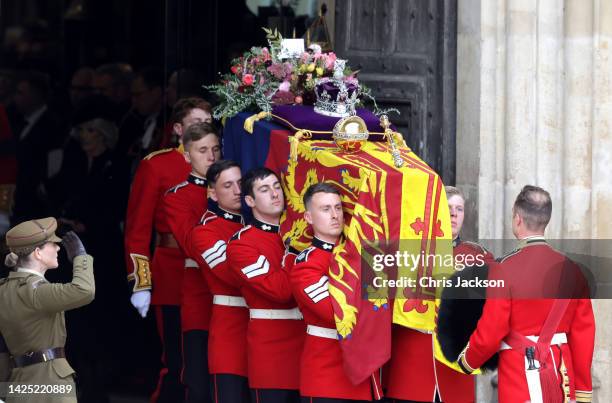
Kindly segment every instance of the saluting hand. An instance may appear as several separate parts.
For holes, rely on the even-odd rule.
[[[72,262],[74,257],[84,255],[86,254],[86,252],[83,244],[78,236],[74,231],[69,231],[63,236],[62,241],[63,246],[64,244],[69,261]]]

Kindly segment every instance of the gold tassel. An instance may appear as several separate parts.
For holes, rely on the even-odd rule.
[[[263,111],[256,114],[249,117],[249,118],[245,119],[244,126],[245,131],[246,131],[250,134],[252,134],[254,129],[254,123],[262,119],[271,117],[273,115],[269,112],[263,112]]]
[[[405,148],[409,148],[408,147],[406,143],[405,140],[401,134],[402,133],[397,132],[393,132],[393,134],[395,138],[396,143]]]
[[[312,133],[307,130],[298,130],[293,136],[289,138],[290,144],[290,157],[293,161],[297,161],[298,152],[298,148],[300,140],[304,139],[308,139],[312,137]]]

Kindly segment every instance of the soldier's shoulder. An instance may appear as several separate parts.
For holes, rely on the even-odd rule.
[[[476,242],[470,241],[463,241],[462,244],[466,247],[478,253],[480,253],[485,254],[490,253],[484,246]]]
[[[238,231],[230,238],[230,242],[240,240],[244,238],[245,234],[247,234],[252,227],[251,225],[248,225],[242,228]]]
[[[154,158],[162,156],[169,156],[171,152],[175,150],[174,148],[167,148],[165,149],[158,150],[152,152],[143,158],[143,160],[148,161],[152,160]]]
[[[498,262],[501,263],[507,263],[509,262],[515,257],[521,253],[521,249],[516,249],[504,255],[497,259]]]
[[[33,290],[37,289],[41,285],[50,283],[46,279],[38,275],[34,274],[30,274],[22,277],[15,278],[18,288],[25,290]]]
[[[199,221],[199,225],[201,226],[205,226],[214,222],[218,219],[218,216],[214,213],[208,210],[202,215],[202,216]],[[209,227],[206,228],[210,228],[210,225]]]
[[[166,191],[166,194],[174,194],[178,192],[180,190],[184,188],[188,185],[188,181],[184,181],[172,187]]]
[[[310,246],[298,254],[295,260],[295,264],[307,262],[311,253],[315,250],[315,246]]]

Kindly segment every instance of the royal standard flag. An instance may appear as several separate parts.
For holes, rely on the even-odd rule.
[[[373,255],[393,250],[417,256],[440,253],[452,253],[450,221],[444,188],[439,176],[408,148],[400,148],[404,166],[396,168],[386,142],[366,142],[360,152],[352,153],[343,152],[331,141],[312,141],[299,142],[296,160],[290,159],[283,180],[287,197],[287,212],[281,231],[287,241],[300,250],[308,246],[312,237],[311,231],[304,219],[303,195],[310,185],[323,181],[334,183],[341,191],[346,215],[345,236],[343,241],[335,250],[335,258],[330,269],[329,291],[332,297],[337,329],[340,336],[346,373],[354,384],[361,383],[384,365],[391,355],[391,323],[431,332],[434,328],[436,287],[418,285],[421,277],[435,278],[446,269],[434,259],[422,259],[421,263],[404,268],[390,267],[379,274],[370,271]],[[374,276],[387,279],[403,277],[415,281],[415,287],[397,287],[377,286],[371,281]]]

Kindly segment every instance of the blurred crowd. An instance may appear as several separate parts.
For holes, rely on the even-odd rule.
[[[141,374],[143,379],[154,379],[138,368],[150,367],[153,372],[159,363],[151,360],[150,348],[158,348],[152,321],[145,323],[139,322],[129,306],[129,293],[123,256],[123,227],[131,180],[139,161],[150,152],[177,145],[170,121],[170,111],[178,96],[201,95],[201,85],[194,72],[183,70],[165,76],[160,69],[149,67],[136,71],[127,63],[112,63],[93,67],[82,67],[73,72],[68,86],[60,86],[50,74],[28,69],[0,70],[0,227],[3,236],[10,226],[34,218],[53,216],[58,218],[60,233],[70,230],[77,232],[96,261],[96,300],[92,305],[69,312],[66,317],[69,330],[68,350],[81,373],[88,372],[81,380],[117,384],[111,373],[119,368],[130,372],[122,357],[131,356],[128,364],[136,367],[130,373]],[[51,280],[70,281],[71,271],[69,267],[48,275]],[[141,338],[137,346],[130,345],[126,338]],[[103,385],[93,385],[89,390],[98,391],[105,389]],[[139,380],[122,379],[129,384]],[[138,359],[139,350],[143,352],[142,360]]]

